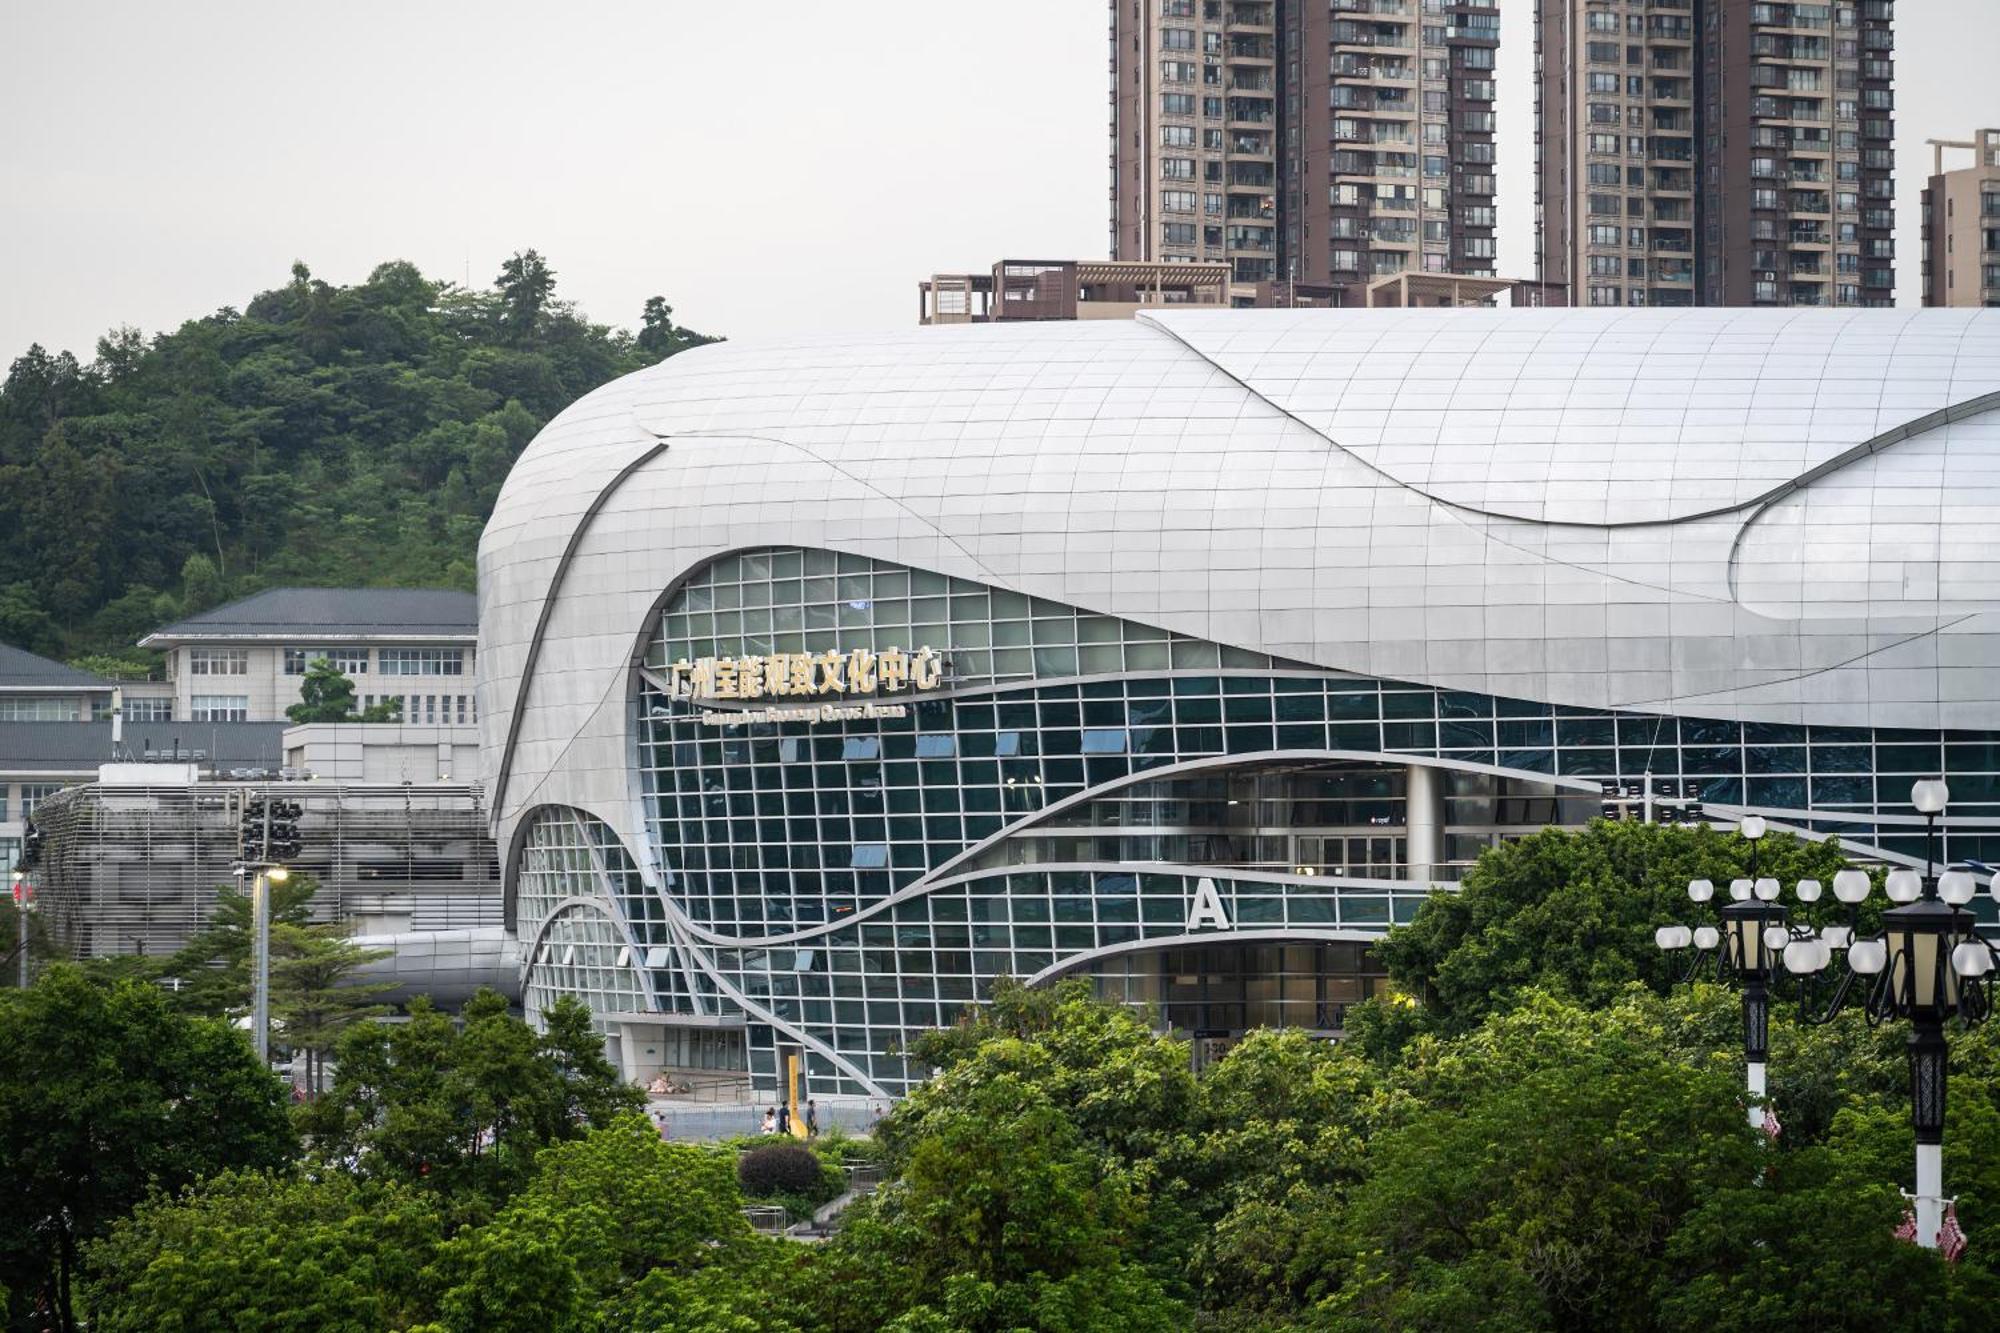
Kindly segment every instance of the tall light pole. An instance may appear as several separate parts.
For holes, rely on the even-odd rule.
[[[28,913],[32,891],[23,871],[17,868],[12,873],[12,895],[17,921],[17,946],[18,986],[25,991],[29,985],[29,936]]]
[[[1749,876],[1732,880],[1729,889],[1731,901],[1719,910],[1723,928],[1670,926],[1656,930],[1656,942],[1664,949],[1697,947],[1696,970],[1707,953],[1714,950],[1718,981],[1738,980],[1741,985],[1747,1116],[1752,1128],[1763,1128],[1767,1084],[1770,987],[1778,957],[1768,942],[1768,928],[1784,922],[1784,909],[1775,902],[1780,889],[1777,879],[1758,876],[1758,850],[1767,825],[1761,816],[1745,815],[1737,830],[1750,846]],[[1705,878],[1690,882],[1687,890],[1692,901],[1705,904],[1715,896],[1715,885]]]
[[[254,868],[251,899],[253,922],[252,999],[252,1025],[255,1050],[261,1066],[269,1067],[270,1001],[269,947],[270,941],[270,886],[286,882],[289,873],[284,866],[259,866]]]
[[[252,956],[252,1018],[253,1042],[259,1061],[268,1068],[270,1018],[269,1009],[269,950],[271,885],[286,883],[290,874],[281,861],[298,856],[301,848],[297,821],[303,812],[300,803],[274,797],[267,791],[260,793],[245,792],[239,816],[237,875],[251,874]]]
[[[1864,1014],[1871,1027],[1891,1018],[1907,1021],[1912,1125],[1915,1139],[1914,1240],[1926,1249],[1939,1247],[1944,1206],[1941,1164],[1948,1066],[1944,1024],[1953,1017],[1972,1027],[1991,1014],[1996,949],[1976,933],[1974,915],[1964,908],[1978,888],[1970,872],[1938,867],[1935,828],[1950,799],[1943,779],[1920,779],[1912,788],[1911,803],[1926,819],[1926,855],[1922,872],[1902,867],[1888,873],[1883,889],[1894,906],[1883,914],[1881,933],[1871,938],[1854,938],[1856,913],[1873,889],[1866,873],[1845,868],[1834,877],[1834,894],[1848,909],[1849,925],[1813,928],[1791,924],[1777,898],[1777,881],[1755,881],[1753,896],[1771,905],[1763,920],[1759,953],[1768,983],[1772,958],[1781,958],[1786,971],[1802,979],[1823,973],[1835,950],[1845,949],[1849,968],[1822,1009],[1804,1014],[1809,1021],[1827,1023],[1843,1011],[1856,984],[1866,991]],[[1656,941],[1669,950],[1692,943],[1705,951],[1714,947],[1713,934],[1672,925],[1656,932]],[[1803,880],[1795,890],[1802,904],[1818,900],[1819,882]],[[1717,957],[1719,975],[1741,953],[1734,933],[1726,953]],[[1688,890],[1697,902],[1713,894],[1698,880]],[[1746,1052],[1751,998],[1746,984]],[[1753,1066],[1752,1087],[1756,1090],[1762,1073]],[[1722,910],[1726,921],[1741,902]],[[1738,913],[1746,925],[1752,913]],[[2000,879],[1992,888],[2000,899]]]

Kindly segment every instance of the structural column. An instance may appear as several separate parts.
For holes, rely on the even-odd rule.
[[[1443,838],[1444,816],[1441,775],[1438,769],[1429,766],[1412,764],[1406,768],[1406,798],[1405,821],[1407,878],[1412,882],[1427,885],[1435,883],[1443,860]]]

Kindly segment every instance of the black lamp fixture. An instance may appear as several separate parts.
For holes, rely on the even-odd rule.
[[[1887,874],[1883,888],[1891,904],[1875,937],[1855,938],[1856,914],[1873,889],[1868,874],[1848,867],[1834,876],[1833,895],[1848,908],[1848,924],[1812,928],[1791,923],[1775,880],[1734,881],[1731,903],[1722,909],[1723,931],[1672,926],[1655,932],[1660,946],[1714,952],[1718,978],[1740,977],[1744,990],[1745,1039],[1753,1124],[1761,1123],[1757,1105],[1763,1094],[1764,1031],[1771,982],[1778,964],[1799,984],[1802,1010],[1810,1021],[1826,1023],[1843,1011],[1856,987],[1865,992],[1863,1011],[1871,1027],[1892,1019],[1909,1022],[1908,1054],[1916,1154],[1913,1211],[1917,1244],[1935,1249],[1943,1220],[1941,1165],[1948,1059],[1944,1025],[1954,1017],[1967,1027],[1981,1023],[1992,1013],[1996,950],[1976,933],[1974,914],[1966,908],[1978,889],[1971,871],[1936,865],[1936,827],[1951,798],[1945,781],[1923,778],[1912,788],[1911,803],[1927,822],[1924,869],[1896,868]],[[1815,986],[1838,950],[1846,953],[1848,968],[1823,1004],[1814,1004]],[[1822,896],[1819,882],[1802,879],[1794,890],[1800,903],[1811,904]],[[1713,896],[1713,885],[1699,879],[1688,886],[1691,899],[1702,903]],[[1763,834],[1763,820],[1746,815],[1740,831],[1753,842]],[[1706,961],[1699,953],[1689,977]]]

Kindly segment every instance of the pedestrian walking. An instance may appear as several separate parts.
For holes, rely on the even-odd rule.
[[[815,1100],[808,1098],[805,1110],[805,1125],[807,1137],[810,1139],[818,1137],[819,1127]]]
[[[781,1135],[789,1135],[792,1129],[790,1108],[788,1104],[780,1104],[777,1110],[777,1133]]]
[[[777,1113],[776,1108],[767,1108],[762,1120],[761,1133],[769,1136],[777,1131]]]

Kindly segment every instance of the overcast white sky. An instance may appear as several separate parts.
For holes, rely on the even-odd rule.
[[[486,283],[511,251],[533,245],[553,260],[562,293],[602,322],[633,325],[645,296],[663,292],[686,324],[733,336],[912,324],[919,276],[1015,257],[1096,256],[1107,243],[1106,9],[1103,0],[875,0],[863,5],[791,0],[569,4],[455,3],[0,0],[0,359],[36,341],[88,354],[98,333],[127,322],[150,333],[281,283],[295,258],[333,282],[355,281],[383,259],[408,258],[433,275]],[[1917,190],[1931,160],[1921,141],[2000,123],[2000,0],[1904,0],[1898,10],[1900,302],[1917,302]],[[1502,0],[1501,272],[1531,277],[1531,0]]]

